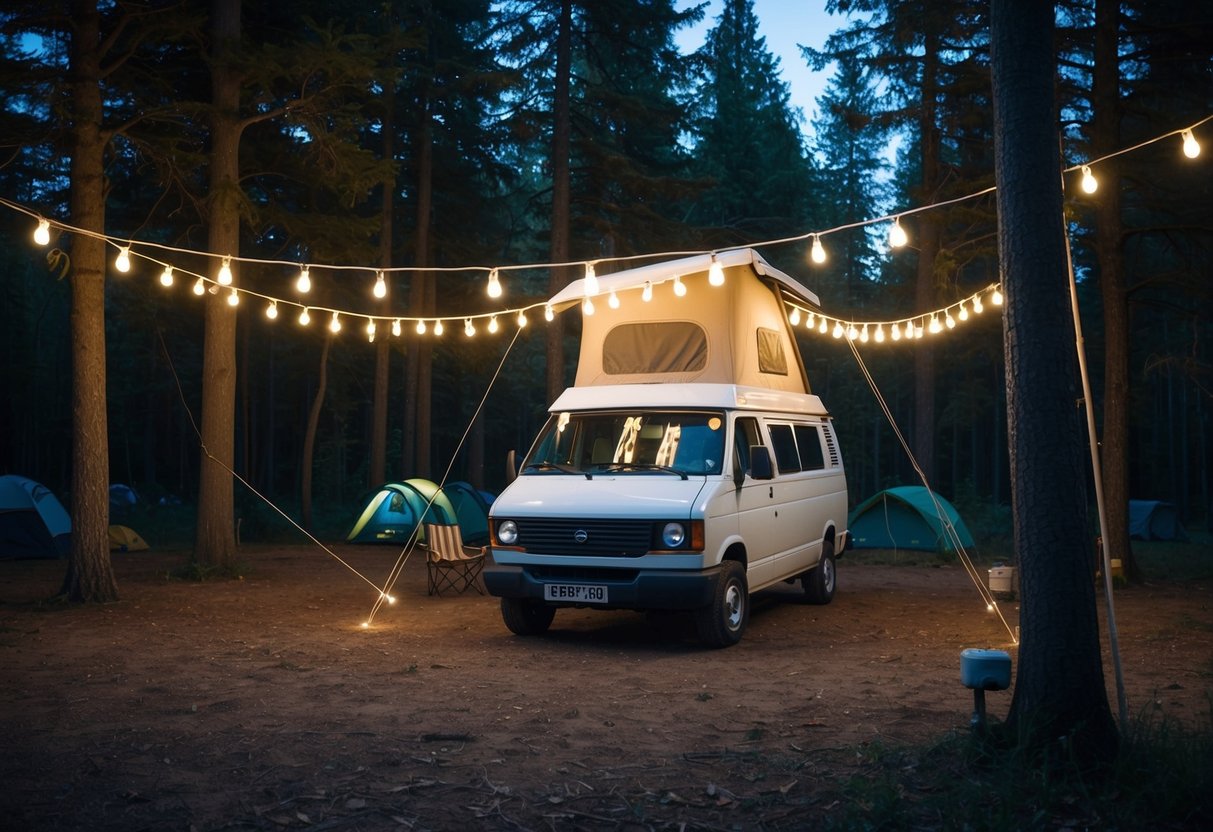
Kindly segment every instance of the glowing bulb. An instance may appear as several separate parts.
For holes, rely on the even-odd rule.
[[[277,304],[275,300],[268,305],[265,312],[267,319],[275,320],[278,316]]]
[[[227,299],[228,306],[236,307],[239,303],[239,298],[237,290],[233,288],[230,293]]]
[[[307,326],[310,322],[309,310],[305,307],[302,311],[298,319],[298,323],[303,326]]]
[[[990,604],[987,604],[987,612],[993,612],[994,610],[994,606],[992,603],[988,603]]]
[[[193,286],[192,290],[194,294],[200,296],[205,293],[205,284],[203,278],[199,277]]]
[[[869,340],[869,331],[868,324],[865,323],[860,333],[859,340],[863,343],[867,343]]]
[[[685,296],[687,292],[686,286],[682,282],[680,276],[675,276],[673,284],[673,291],[676,296],[681,297]]]
[[[961,302],[958,313],[958,317],[960,321],[965,322],[969,317],[969,313],[967,308],[964,302]]]
[[[441,336],[444,331],[444,325],[441,319],[435,321],[433,328],[434,336]]]
[[[810,254],[812,262],[819,264],[825,263],[827,259],[827,255],[818,235],[814,235]]]
[[[377,331],[377,327],[376,323],[373,319],[369,319],[365,329],[369,340],[373,342]]]
[[[384,273],[381,270],[377,272],[376,279],[373,289],[373,294],[375,298],[381,299],[387,296],[387,287]]]
[[[382,596],[385,601],[390,605],[394,605],[396,602],[396,597],[386,593],[383,593]]]
[[[307,294],[311,288],[310,272],[308,266],[303,266],[297,279],[296,284],[296,288],[299,293]]]
[[[218,284],[226,286],[231,284],[233,279],[230,264],[231,260],[230,256],[225,256],[222,261],[217,277]]]
[[[1081,168],[1081,187],[1084,192],[1090,194],[1095,193],[1098,188],[1098,182],[1094,176],[1089,166],[1083,165]]]
[[[174,280],[172,267],[166,265],[160,276],[159,280],[162,286],[169,287],[173,285]]]
[[[899,341],[902,336],[902,331],[900,325],[896,324],[892,324],[890,328],[891,337],[893,341]]]
[[[874,339],[876,343],[883,343],[885,340],[885,331],[883,325],[878,325],[874,335]]]
[[[399,337],[401,334],[401,323],[399,319],[395,319],[392,323],[391,328],[391,332],[394,337]]]
[[[846,335],[847,339],[853,341],[858,337],[858,331],[854,324],[849,324],[847,328]]]
[[[832,331],[833,337],[837,339],[842,337],[844,333],[844,329],[840,322],[836,322]]]
[[[650,281],[646,281],[642,291],[642,300],[645,302],[651,302],[653,292],[652,289],[652,285]]]
[[[131,266],[129,254],[130,250],[129,246],[120,248],[114,264],[117,271],[124,273],[129,272]]]
[[[950,310],[945,310],[945,320],[944,322],[947,329],[951,329],[955,328],[956,324],[955,318],[951,315]]]
[[[554,318],[554,311],[550,304],[546,305],[545,304],[544,315],[546,321],[551,322]]]
[[[427,326],[424,320],[419,319],[416,324],[415,330],[418,335],[424,335],[427,330]]]
[[[528,320],[524,311],[520,310],[517,316],[517,325],[520,329],[524,327],[528,324]]]
[[[595,307],[591,298],[588,295],[583,301],[582,305],[583,315],[588,316],[594,315]]]
[[[932,314],[929,322],[928,331],[932,334],[938,334],[943,328],[935,314]]]
[[[980,297],[981,296],[975,296],[973,300],[973,311],[978,314],[981,314],[984,310],[984,306]]]
[[[1197,158],[1201,150],[1199,143],[1195,138],[1191,129],[1186,129],[1181,132],[1183,143],[1183,151],[1186,157],[1191,158]]]
[[[806,329],[811,330],[815,328],[815,315],[813,312],[809,312],[806,318]]]
[[[914,338],[919,339],[923,338],[924,332],[924,327],[921,322],[914,326]]]
[[[35,243],[41,246],[49,245],[50,239],[50,230],[49,221],[44,219],[40,219],[36,228],[33,234],[33,239]]]
[[[1004,298],[1003,295],[999,289],[995,288],[990,296],[991,303],[996,306],[1002,306]]]
[[[616,292],[613,288],[609,293],[608,302],[608,306],[613,309],[619,309],[621,304]]]
[[[360,624],[361,628],[365,629],[369,628],[369,622],[365,621]]]
[[[891,228],[889,232],[888,241],[890,247],[895,248],[903,247],[907,244],[908,240],[907,234],[900,224],[899,217],[895,217]]]
[[[465,323],[464,332],[466,337],[470,337],[474,336],[475,332],[475,328],[470,318],[465,319]]]
[[[499,327],[496,316],[492,316],[488,325],[488,330],[490,334],[494,334],[497,332]]]
[[[915,329],[914,325],[912,321],[906,321],[904,329],[904,335],[907,340],[914,338],[915,334]]]
[[[338,313],[334,311],[329,324],[329,330],[336,335],[342,328]]]
[[[725,282],[725,277],[722,265],[713,257],[708,273],[709,284],[713,286],[722,286]]]
[[[789,316],[789,321],[792,326],[798,326],[800,321],[801,317],[799,308],[793,307]]]
[[[490,270],[487,285],[487,295],[491,298],[498,298],[502,296],[503,290],[499,278],[498,270],[494,268]]]
[[[828,326],[826,318],[822,315],[819,325],[818,330],[820,334],[826,334],[828,330]]]
[[[587,263],[585,267],[584,286],[584,293],[587,297],[598,294],[599,289],[599,284],[593,263]]]

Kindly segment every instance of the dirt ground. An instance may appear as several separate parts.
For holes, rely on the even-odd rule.
[[[167,579],[184,561],[184,552],[115,554],[121,602],[77,608],[45,603],[64,576],[62,562],[0,561],[0,825],[13,830],[790,829],[818,825],[838,809],[835,785],[854,771],[864,746],[921,743],[967,729],[974,700],[959,682],[959,651],[970,646],[1016,650],[960,567],[869,567],[851,552],[839,562],[839,593],[829,607],[803,603],[797,584],[758,595],[745,639],[727,650],[703,650],[685,619],[622,612],[562,610],[545,638],[516,638],[501,623],[497,599],[474,595],[427,597],[423,560],[410,558],[395,589],[399,603],[379,609],[370,627],[362,627],[378,596],[374,588],[316,547],[245,548],[243,580],[197,583]],[[1115,600],[1130,711],[1157,710],[1191,725],[1207,724],[1213,666],[1213,589],[1208,584],[1153,584],[1118,592]],[[381,547],[339,547],[336,552],[375,583],[384,580],[397,552]],[[1011,692],[988,694],[991,717],[1005,716]],[[1012,628],[1018,620],[1014,600],[1000,606]],[[1110,660],[1104,651],[1111,701],[1116,703]]]

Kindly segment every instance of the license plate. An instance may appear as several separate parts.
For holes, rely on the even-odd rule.
[[[608,602],[607,587],[602,585],[568,584],[544,584],[544,600],[549,601],[572,603],[585,603],[604,604]]]

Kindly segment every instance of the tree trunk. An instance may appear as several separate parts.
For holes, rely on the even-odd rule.
[[[305,529],[312,529],[312,491],[314,451],[318,430],[318,424],[327,387],[327,360],[333,335],[326,333],[322,348],[318,373],[317,388],[309,413],[304,440],[301,464],[301,523]]]
[[[377,487],[386,481],[387,420],[390,379],[390,344],[388,332],[381,332],[376,344],[374,386],[368,487]],[[379,240],[379,263],[382,268],[389,269],[393,264],[393,200],[395,189],[395,173],[394,169],[385,175],[382,185]],[[387,88],[383,96],[385,108],[382,137],[382,158],[389,161],[394,158],[394,108],[395,86]]]
[[[931,333],[915,343],[914,360],[915,397],[914,446],[915,456],[928,482],[934,484],[936,448],[936,409],[935,405],[936,365]],[[935,201],[939,187],[940,143],[936,104],[937,88],[938,47],[934,36],[928,33],[925,39],[921,88],[921,106],[919,118],[922,176],[919,196],[923,205]],[[935,264],[940,242],[939,224],[933,212],[918,213],[916,246],[918,250],[915,286],[915,305],[920,313],[936,308]]]
[[[571,0],[562,0],[557,35],[553,111],[553,137],[551,162],[552,178],[552,208],[550,238],[550,261],[555,262],[566,262],[570,255],[570,132],[571,34],[572,23]],[[548,325],[546,336],[546,386],[548,402],[553,402],[564,388],[564,331],[562,318],[558,315]],[[552,268],[549,277],[549,296],[554,295],[569,282],[567,268]]]
[[[413,335],[415,347],[410,353],[409,371],[413,374],[409,386],[414,431],[407,437],[414,449],[411,471],[406,469],[406,476],[430,477],[431,465],[431,429],[432,349],[428,334],[424,336]],[[429,102],[423,99],[420,108],[421,113],[417,143],[417,180],[416,265],[420,267],[428,266],[431,230],[433,173],[432,166],[432,140]],[[424,318],[433,311],[435,290],[433,274],[425,271],[416,271],[410,294],[410,309],[413,315]]]
[[[1044,0],[992,0],[992,53],[999,250],[1006,299],[1004,321],[1014,543],[1022,591],[1019,660],[1008,726],[1035,746],[1066,738],[1070,751],[1086,762],[1107,761],[1116,749],[1117,736],[1104,685],[1092,571],[1092,545],[1087,533],[1084,458],[1076,389],[1077,363],[1070,309],[1063,220],[1056,110],[1054,102],[1053,4]]]
[[[118,600],[118,591],[111,563],[108,536],[108,428],[106,406],[106,369],[104,312],[106,245],[101,237],[83,234],[73,237],[71,278],[72,396],[73,416],[70,518],[72,527],[71,547],[61,595],[74,602],[108,602]],[[75,0],[72,5],[73,31],[71,38],[72,109],[71,214],[73,225],[97,235],[104,234],[103,138],[101,129],[103,111],[100,87],[100,18],[95,0]]]
[[[234,415],[236,380],[235,348],[236,314],[228,302],[228,290],[205,294],[201,432],[203,451],[200,467],[197,525],[193,558],[198,563],[229,570],[234,564],[235,551],[233,483]],[[211,0],[212,90],[211,150],[209,160],[209,251],[220,256],[233,256],[239,253],[238,155],[241,132],[239,119],[240,79],[234,61],[238,58],[241,8],[240,0]],[[232,265],[234,285],[238,280],[236,265]]]
[[[1107,528],[1103,529],[1103,543],[1111,559],[1120,560],[1128,578],[1139,583],[1140,575],[1132,556],[1128,516],[1129,488],[1128,444],[1129,432],[1129,315],[1122,254],[1121,200],[1117,160],[1113,158],[1099,165],[1101,187],[1095,199],[1095,250],[1097,255],[1104,317],[1105,365],[1101,462]],[[1096,157],[1108,155],[1119,147],[1119,66],[1118,43],[1119,3],[1113,0],[1096,0],[1095,58],[1092,95],[1093,104],[1092,151]]]

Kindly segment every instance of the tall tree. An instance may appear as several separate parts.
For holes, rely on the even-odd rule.
[[[1077,366],[1069,299],[1054,85],[1053,4],[1044,0],[992,0],[991,28],[999,248],[1006,298],[1004,329],[1015,548],[1022,589],[1021,618],[1022,635],[1015,688],[1008,723],[1035,746],[1065,738],[1085,761],[1107,760],[1118,741],[1105,690],[1086,524],[1085,476],[1079,417],[1074,407]]]

